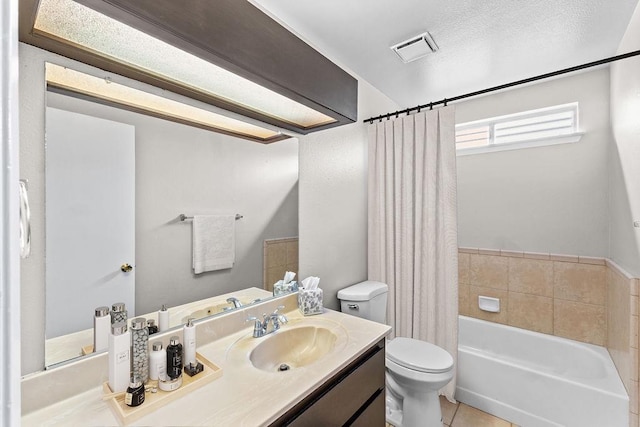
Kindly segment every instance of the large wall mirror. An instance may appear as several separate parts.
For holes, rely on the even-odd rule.
[[[234,296],[244,305],[271,297],[270,286],[288,270],[297,271],[298,201],[298,140],[293,138],[269,144],[262,144],[130,111],[58,90],[47,90],[45,101],[46,144],[35,148],[33,162],[43,166],[42,179],[25,176],[43,205],[42,218],[34,218],[34,224],[44,224],[45,248],[23,263],[23,270],[45,268],[45,367],[81,356],[91,342],[95,307],[126,301],[129,317],[147,315],[154,319],[163,304],[170,308],[172,327],[180,326],[190,315],[201,317],[234,308],[234,303],[225,301]],[[239,215],[234,227],[235,263],[232,267],[195,275],[192,266],[192,220],[181,220],[180,215]],[[132,267],[132,271],[121,271],[126,263]],[[23,157],[22,164],[32,160]]]

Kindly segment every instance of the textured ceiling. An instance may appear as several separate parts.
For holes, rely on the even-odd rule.
[[[334,0],[312,1],[288,0],[250,0],[339,64],[352,70],[402,106],[407,107],[458,95],[615,55],[617,48],[638,0],[399,0]],[[425,31],[430,31],[440,48],[439,52],[405,65],[388,47]]]

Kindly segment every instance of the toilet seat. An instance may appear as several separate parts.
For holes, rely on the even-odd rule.
[[[386,355],[387,359],[404,368],[420,372],[429,373],[443,373],[452,369],[453,365],[453,357],[445,350],[433,344],[419,340],[401,337],[398,337],[387,343],[386,348]]]

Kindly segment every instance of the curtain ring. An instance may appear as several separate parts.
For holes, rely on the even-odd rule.
[[[418,106],[417,112],[420,113],[421,111],[421,106]]]
[[[433,103],[430,103],[429,105],[429,109],[432,110],[433,108]]]
[[[399,111],[396,111],[395,116],[395,118],[398,118],[399,114]]]
[[[444,98],[444,105],[446,108],[447,104],[447,100],[448,99]]]
[[[408,117],[410,114],[410,109],[407,109],[406,114]]]

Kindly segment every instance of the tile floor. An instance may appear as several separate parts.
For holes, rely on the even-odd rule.
[[[474,408],[462,403],[454,404],[451,403],[441,396],[440,398],[442,410],[443,419],[445,426],[450,427],[518,427],[516,425]],[[387,427],[394,427],[389,424],[386,424]]]

